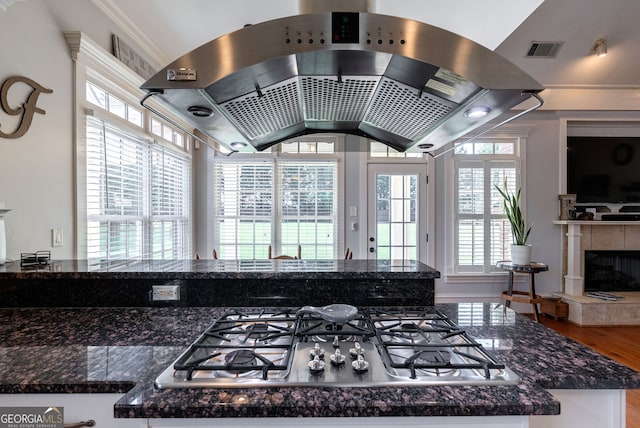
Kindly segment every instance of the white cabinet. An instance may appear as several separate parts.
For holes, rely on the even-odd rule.
[[[595,428],[624,428],[626,424],[626,390],[606,390],[548,390],[561,404],[561,414],[554,416],[531,416],[531,428],[562,428],[566,427]]]
[[[80,394],[0,394],[0,405],[4,407],[25,406],[64,407],[64,423],[69,424],[92,419],[96,422],[95,428],[147,428],[147,419],[130,419],[113,417],[115,403],[121,398],[123,394],[99,393],[89,394],[84,393]]]

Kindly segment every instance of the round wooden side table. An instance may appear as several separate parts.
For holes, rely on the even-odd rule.
[[[545,264],[536,262],[532,262],[526,265],[518,265],[514,264],[510,261],[500,261],[496,263],[496,267],[509,272],[507,291],[502,292],[501,298],[505,300],[505,306],[510,307],[512,301],[520,303],[531,304],[534,310],[535,320],[539,323],[539,315],[538,304],[542,303],[542,297],[537,295],[535,291],[535,282],[534,275],[540,272],[547,271],[549,267]],[[513,290],[514,282],[514,274],[529,274],[529,290],[525,291]]]

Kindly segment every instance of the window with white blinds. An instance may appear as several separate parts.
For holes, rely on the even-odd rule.
[[[287,161],[278,163],[278,187],[280,198],[278,205],[281,211],[279,217],[279,235],[280,253],[285,254],[297,254],[297,246],[302,245],[302,257],[306,259],[334,259],[336,255],[337,211],[337,170],[335,162],[295,162]]]
[[[268,257],[268,246],[272,245],[272,255],[286,254],[296,256],[298,244],[302,249],[302,259],[334,259],[337,253],[336,235],[338,226],[337,209],[337,161],[295,161],[279,159],[271,159],[263,162],[244,161],[240,162],[216,162],[214,169],[215,191],[214,205],[215,243],[220,259],[264,259]]]
[[[488,273],[496,271],[495,265],[497,261],[510,259],[510,247],[512,240],[510,226],[504,212],[502,198],[494,185],[502,187],[506,180],[509,189],[513,191],[518,187],[520,172],[516,137],[510,140],[497,142],[478,141],[474,144],[470,143],[461,146],[454,156],[454,175],[453,262],[454,273]]]
[[[186,155],[166,148],[161,144],[153,143],[92,117],[87,117],[86,141],[87,209],[87,257],[105,259],[178,259],[190,257],[190,161]]]
[[[218,257],[226,259],[267,259],[268,247],[272,241],[272,231],[274,216],[274,164],[270,162],[260,163],[225,163],[215,163],[214,174],[215,185],[214,210],[214,227]]]

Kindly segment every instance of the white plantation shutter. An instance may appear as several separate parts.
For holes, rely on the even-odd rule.
[[[456,225],[457,245],[457,264],[460,270],[467,271],[478,271],[484,262],[484,183],[484,173],[483,168],[472,165],[465,166],[460,165],[457,171],[457,204],[458,212]]]
[[[147,141],[118,129],[94,118],[87,117],[87,171],[87,258],[115,259],[186,258],[190,256],[189,222],[190,188],[190,162],[188,158],[177,154],[173,155],[166,150]]]
[[[491,208],[490,219],[491,225],[490,227],[491,239],[489,243],[491,256],[490,263],[493,268],[499,260],[511,260],[510,247],[512,243],[512,236],[510,224],[506,217],[503,206],[503,198],[495,187],[497,185],[502,188],[506,179],[510,192],[515,192],[517,185],[517,171],[515,163],[493,162],[490,167],[491,181],[490,192]]]
[[[480,160],[476,161],[456,161],[456,176],[455,180],[456,196],[455,205],[456,209],[454,226],[455,232],[455,267],[457,272],[472,273],[470,272],[485,273],[493,271],[496,261],[510,259],[511,231],[503,209],[502,199],[495,187],[495,183],[502,187],[506,177],[510,190],[516,189],[517,163],[513,161]]]

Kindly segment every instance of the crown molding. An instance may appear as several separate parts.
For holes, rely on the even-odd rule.
[[[171,58],[156,44],[140,30],[132,20],[115,4],[110,0],[91,0],[101,11],[135,43],[146,53],[155,64],[156,68],[160,68],[171,62]],[[13,1],[11,0],[0,0],[0,1]]]

